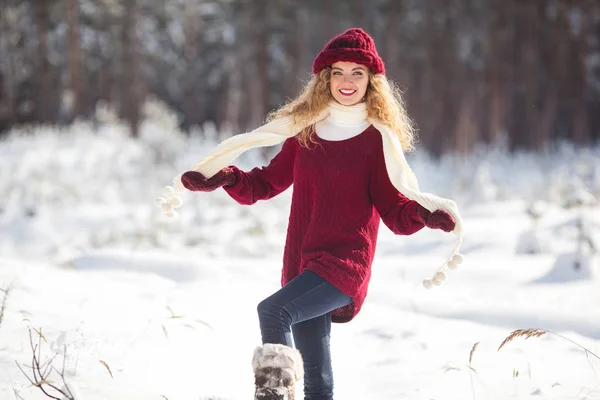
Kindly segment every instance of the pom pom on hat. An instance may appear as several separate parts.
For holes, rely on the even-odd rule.
[[[336,62],[342,61],[353,62],[363,65],[369,68],[372,73],[379,74],[385,74],[385,69],[383,61],[378,54],[372,37],[360,28],[352,28],[334,37],[323,49],[317,56],[313,63],[313,74],[317,74],[322,70]]]

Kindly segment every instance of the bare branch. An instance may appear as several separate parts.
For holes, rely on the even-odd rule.
[[[22,396],[21,397],[17,390],[13,387],[13,392],[15,396],[18,400],[24,400]]]
[[[66,347],[65,348],[62,368],[61,372],[53,366],[57,353],[42,362],[41,345],[41,340],[46,341],[41,329],[39,331],[30,327],[29,332],[30,345],[32,352],[32,366],[24,366],[31,369],[31,375],[29,375],[19,363],[16,363],[19,369],[31,384],[31,385],[40,389],[46,397],[56,400],[75,400],[69,388],[64,376],[65,373]],[[49,378],[53,371],[61,378],[64,388],[57,387]],[[34,344],[33,339],[32,330],[38,334],[38,344]],[[62,397],[57,397],[59,395]]]

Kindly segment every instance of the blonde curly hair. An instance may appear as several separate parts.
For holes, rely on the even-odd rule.
[[[400,89],[383,74],[374,74],[369,71],[369,82],[366,94],[366,102],[368,117],[377,119],[389,127],[398,135],[402,148],[405,152],[414,150],[414,143],[416,139],[416,129],[406,110]],[[305,125],[321,113],[333,99],[330,89],[331,68],[325,68],[309,80],[298,97],[268,115],[267,121],[269,121],[291,115],[295,125],[301,126]],[[296,137],[303,146],[308,147],[309,143],[314,143],[314,124],[306,127],[300,131]]]

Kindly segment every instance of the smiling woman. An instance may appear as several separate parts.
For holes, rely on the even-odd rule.
[[[455,202],[419,191],[417,180],[405,159],[404,151],[411,150],[414,132],[399,92],[386,78],[384,65],[376,50],[373,39],[361,29],[353,28],[335,37],[326,45],[313,62],[313,77],[298,97],[272,114],[270,122],[252,132],[227,139],[195,167],[175,180],[175,187],[182,186],[191,191],[209,192],[221,187],[238,203],[246,205],[272,198],[294,185],[281,277],[283,287],[257,306],[263,345],[255,350],[253,361],[256,391],[254,400],[293,400],[295,382],[304,378],[304,400],[331,400],[333,396],[333,378],[330,349],[331,322],[348,322],[358,314],[366,297],[376,245],[380,220],[397,235],[411,235],[426,227],[455,233],[459,239],[451,257],[426,285],[441,284],[448,269],[460,262],[461,220]],[[283,143],[282,149],[267,166],[246,172],[229,163],[246,149]],[[172,212],[171,199],[161,199],[161,206]]]
[[[362,65],[352,62],[346,62],[342,61],[334,63],[331,67],[330,90],[332,95],[337,102],[343,105],[350,106],[354,105],[364,100],[369,82],[368,73],[368,69]]]

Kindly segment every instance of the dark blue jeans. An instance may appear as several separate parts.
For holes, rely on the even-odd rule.
[[[305,400],[333,400],[333,381],[330,349],[331,311],[351,303],[353,300],[318,275],[310,271],[305,271],[271,296],[261,302],[258,306],[258,312],[263,343],[275,343],[293,346],[292,337],[296,347],[302,355],[304,364],[304,386]]]

